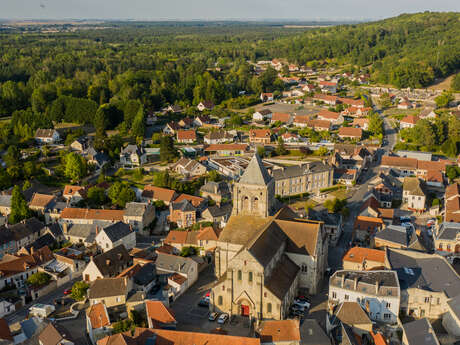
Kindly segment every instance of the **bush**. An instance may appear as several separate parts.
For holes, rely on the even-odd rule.
[[[51,279],[51,276],[44,272],[37,272],[33,274],[27,279],[27,283],[32,286],[34,287],[38,287],[43,286],[48,284]]]
[[[81,281],[74,283],[74,284],[72,288],[71,297],[77,301],[81,301],[85,299],[86,297],[86,293],[89,287],[89,286],[86,282],[82,281]]]
[[[187,247],[183,247],[180,253],[180,256],[185,257],[193,256],[197,254],[198,251],[197,248],[190,246],[185,246]]]
[[[346,186],[342,185],[335,185],[333,186],[320,189],[320,191],[321,193],[330,192],[342,189],[346,189]]]

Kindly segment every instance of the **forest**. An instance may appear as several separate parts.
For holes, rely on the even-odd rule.
[[[62,121],[92,124],[99,133],[121,126],[125,130],[142,135],[143,117],[146,112],[158,110],[169,104],[195,105],[204,100],[212,101],[221,108],[232,108],[252,105],[260,92],[282,90],[285,86],[272,68],[257,76],[251,62],[283,57],[290,62],[311,67],[332,66],[352,71],[368,70],[373,81],[400,87],[424,87],[433,82],[435,78],[447,76],[460,67],[460,13],[426,13],[400,16],[377,22],[325,27],[313,29],[285,27],[268,23],[198,23],[192,24],[170,23],[108,23],[104,29],[97,28],[72,32],[45,33],[38,31],[24,32],[17,29],[3,29],[0,41],[0,116],[12,116],[11,124],[0,126],[0,145],[13,135],[21,141],[32,137],[36,127],[51,127],[52,122]],[[247,92],[244,97],[240,96],[241,91]]]

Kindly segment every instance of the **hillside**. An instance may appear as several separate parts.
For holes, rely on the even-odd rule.
[[[293,38],[281,38],[277,45],[271,45],[270,55],[285,57],[300,64],[315,65],[326,61],[339,65],[351,63],[359,67],[368,66],[374,81],[386,84],[392,84],[398,87],[424,87],[432,84],[435,78],[441,78],[447,76],[460,67],[460,13],[426,13],[406,14],[380,21],[355,25],[343,25],[313,30],[297,35]]]

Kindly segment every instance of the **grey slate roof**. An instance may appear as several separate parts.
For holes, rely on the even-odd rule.
[[[448,222],[443,222],[440,226],[439,232],[438,233],[436,237],[437,239],[450,240],[455,240],[460,231],[460,223]]]
[[[108,278],[96,279],[92,284],[89,289],[88,296],[90,299],[101,298],[116,296],[127,295],[128,291],[127,279],[124,277],[120,278]]]
[[[205,192],[216,194],[225,195],[229,195],[230,193],[230,189],[228,183],[224,181],[218,182],[211,181],[209,182],[208,182],[200,188],[200,191]]]
[[[375,236],[376,239],[381,239],[386,241],[390,241],[394,243],[397,243],[404,246],[408,246],[411,235],[409,230],[402,226],[395,225],[391,225],[386,228],[378,232]]]
[[[219,217],[223,216],[228,215],[232,212],[232,204],[228,203],[219,207],[218,205],[208,207],[208,211],[209,211],[212,217]]]
[[[303,176],[310,173],[316,173],[328,171],[333,169],[328,165],[324,164],[320,162],[312,162],[306,165],[302,165],[288,166],[281,169],[274,169],[272,173],[275,180],[280,180]]]
[[[406,253],[402,250],[396,250],[388,248],[386,254],[391,268],[397,272],[401,287],[401,289],[414,288],[420,288],[428,291],[443,292],[450,298],[454,297],[460,294],[460,279],[449,263],[444,259],[437,255],[426,254],[418,253],[418,258],[409,255],[412,253]]]
[[[277,264],[274,268],[271,275],[265,282],[265,287],[276,296],[281,300],[283,300],[294,282],[300,269],[286,254],[283,254],[281,258]]]
[[[239,181],[239,183],[249,184],[256,185],[266,185],[270,182],[272,178],[264,166],[261,159],[257,153],[255,153],[245,171]]]
[[[96,234],[96,229],[97,225],[93,224],[72,224],[68,229],[68,235],[74,237],[84,238],[85,241],[89,243],[93,242],[95,238]]]
[[[129,225],[125,223],[121,222],[118,222],[114,224],[106,227],[101,231],[104,231],[109,238],[112,243],[117,241],[129,235],[132,231]]]
[[[155,264],[151,263],[146,263],[148,264],[143,265],[140,269],[134,276],[134,282],[138,285],[144,286],[157,279],[157,275],[156,268]]]
[[[172,209],[175,210],[180,210],[183,212],[187,212],[196,211],[195,207],[186,199],[183,200],[183,201],[175,203],[172,204]]]
[[[18,241],[34,233],[38,233],[44,228],[44,224],[36,218],[34,217],[25,220],[19,223],[12,225],[9,227],[13,234],[14,240]]]
[[[439,345],[439,342],[434,331],[429,322],[425,317],[421,319],[404,324],[403,327],[406,337],[407,337],[408,345]]]
[[[125,211],[124,215],[127,216],[143,216],[148,205],[147,203],[133,202],[129,202],[131,203],[127,203],[125,207]]]
[[[0,245],[4,245],[14,241],[14,237],[12,231],[4,225],[0,226]]]
[[[302,338],[301,344],[306,345],[330,345],[331,343],[329,337],[328,337],[315,319],[306,319],[300,328],[301,336],[301,340]]]
[[[133,262],[128,252],[122,244],[108,251],[94,257],[92,259],[99,270],[104,277],[114,276],[119,274],[123,269],[129,266]]]
[[[188,273],[191,266],[196,263],[192,259],[163,253],[159,252],[157,258],[155,262],[157,268],[164,270],[177,272]]]
[[[459,295],[452,299],[447,302],[452,311],[456,316],[456,317],[460,319],[460,293]]]

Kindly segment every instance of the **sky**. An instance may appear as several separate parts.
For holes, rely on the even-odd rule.
[[[420,12],[425,11],[460,11],[460,0],[310,0],[0,0],[0,18],[5,19],[123,19],[146,20],[169,20],[173,19],[188,20],[238,19],[243,20],[252,19],[259,20],[263,19],[340,20],[355,20],[378,19],[395,16],[404,13]]]

